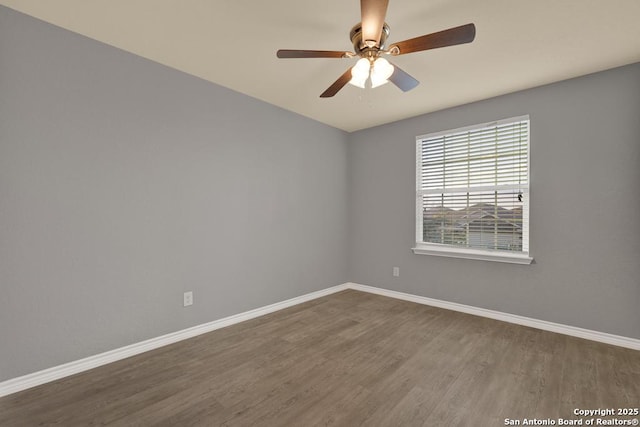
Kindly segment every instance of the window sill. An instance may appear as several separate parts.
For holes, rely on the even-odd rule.
[[[533,263],[533,258],[523,253],[512,253],[504,251],[497,251],[483,250],[434,245],[419,245],[412,249],[414,254],[438,256],[489,261],[511,263],[527,265]]]

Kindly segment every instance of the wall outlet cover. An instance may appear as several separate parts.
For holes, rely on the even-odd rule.
[[[193,305],[193,292],[191,291],[187,291],[189,292],[184,292],[183,303],[183,305],[184,307]]]

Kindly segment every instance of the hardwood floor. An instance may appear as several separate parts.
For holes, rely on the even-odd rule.
[[[504,426],[506,419],[588,419],[573,415],[574,409],[640,408],[640,352],[404,301],[348,290],[181,342],[0,399],[0,426],[60,425],[65,426],[105,425],[122,426],[251,426]],[[613,417],[628,420],[639,417]]]

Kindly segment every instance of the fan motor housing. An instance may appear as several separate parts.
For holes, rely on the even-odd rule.
[[[372,52],[368,55],[372,54],[376,56],[379,51],[384,49],[386,40],[390,33],[390,29],[387,23],[384,23],[381,34],[380,41],[379,45],[371,47],[364,44],[362,38],[362,24],[358,23],[351,29],[350,34],[350,39],[353,44],[354,49],[356,53],[360,56],[367,56],[367,52]]]

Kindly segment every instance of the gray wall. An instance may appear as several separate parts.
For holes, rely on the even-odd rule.
[[[359,283],[636,338],[640,337],[640,176],[640,63],[434,113],[350,134],[349,154],[350,206],[350,280]],[[415,241],[415,136],[525,114],[531,118],[531,197],[530,248],[536,264],[528,266],[415,255],[410,251]],[[392,277],[392,266],[400,266],[400,278]]]
[[[0,381],[346,282],[347,278],[347,134],[335,129],[0,7]],[[194,290],[195,305],[182,308],[183,291]]]

